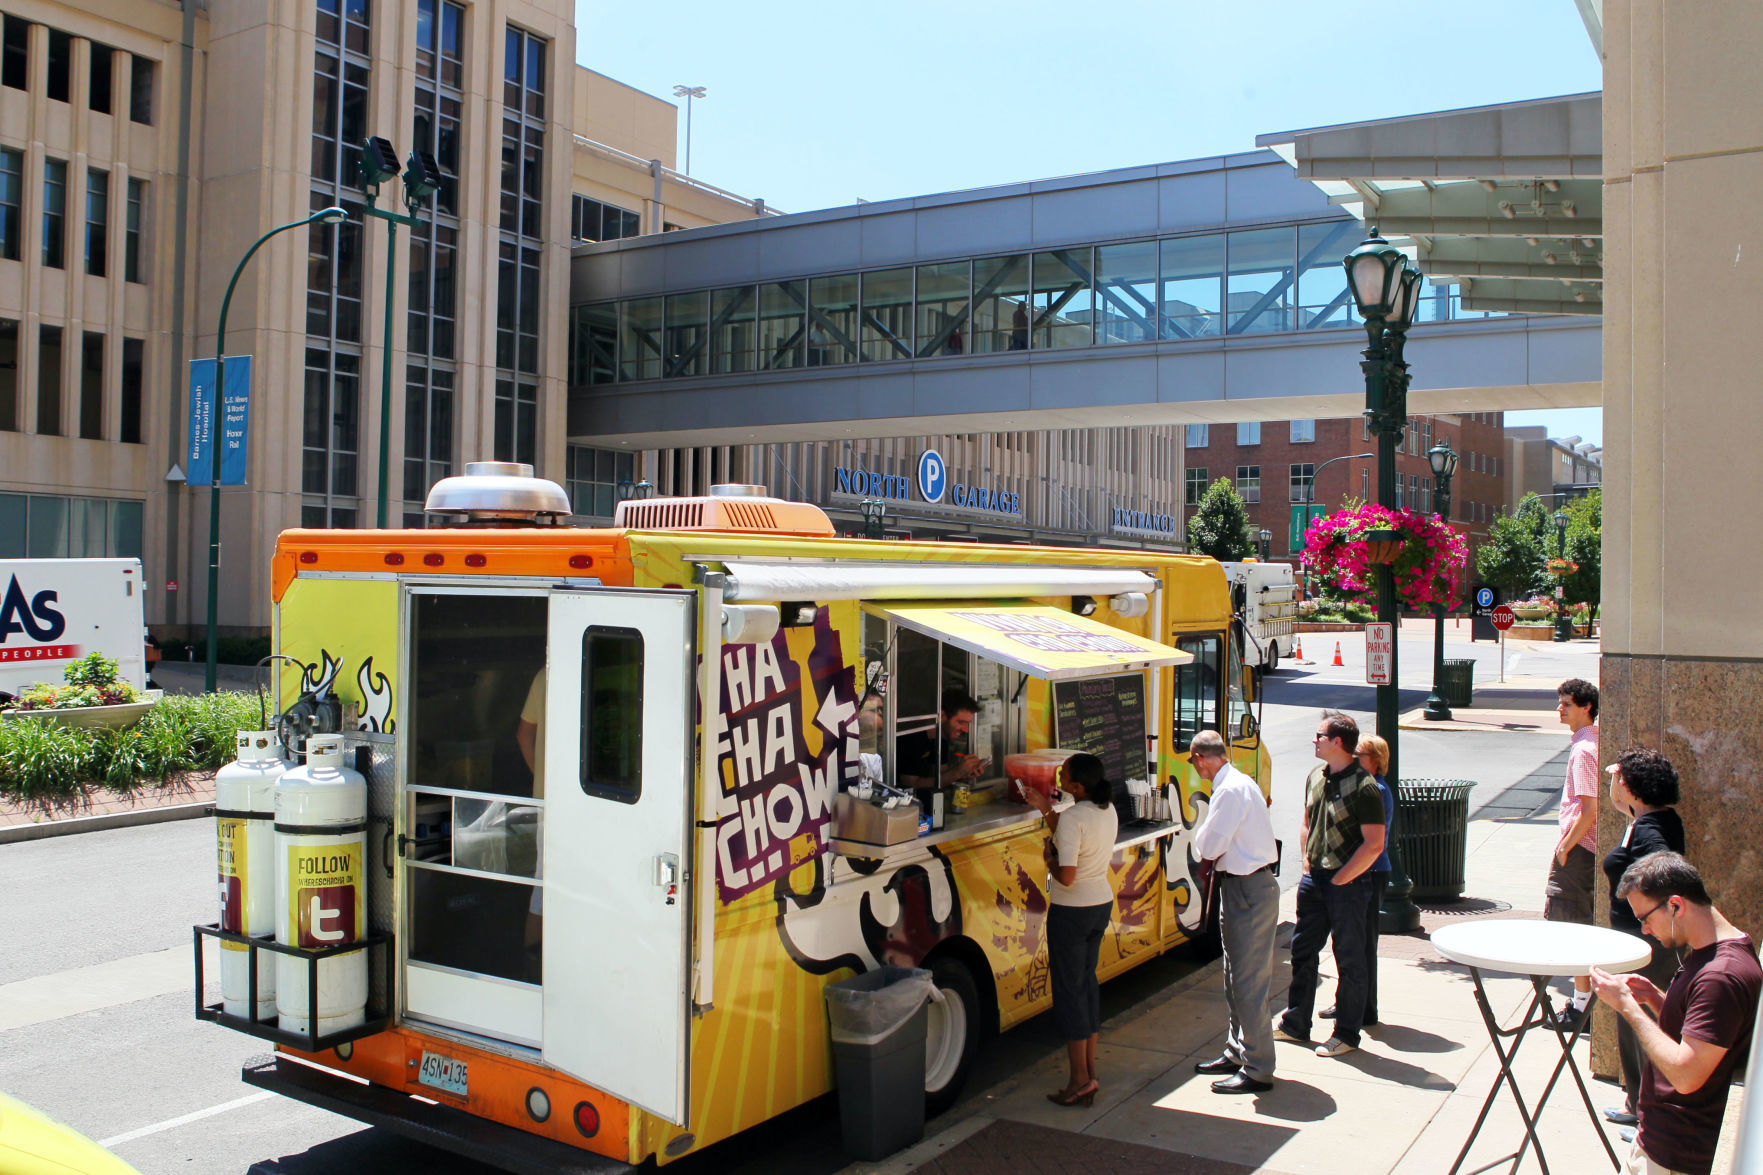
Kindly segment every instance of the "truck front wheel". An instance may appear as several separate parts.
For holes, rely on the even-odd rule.
[[[976,984],[966,965],[956,958],[944,956],[929,963],[934,985],[942,998],[929,1004],[926,1047],[926,1117],[938,1115],[953,1106],[966,1080],[983,1039],[985,1016]]]
[[[1276,641],[1270,640],[1268,646],[1262,670],[1264,674],[1271,674],[1277,671],[1280,661],[1280,650]]]

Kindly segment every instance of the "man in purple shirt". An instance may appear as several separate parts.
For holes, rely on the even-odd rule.
[[[1561,722],[1572,731],[1565,781],[1558,816],[1559,834],[1546,882],[1544,918],[1551,920],[1593,925],[1593,888],[1596,871],[1596,832],[1599,786],[1598,729],[1596,723],[1599,701],[1597,685],[1574,677],[1558,686],[1558,712]],[[1569,1027],[1577,1027],[1589,1008],[1591,985],[1588,977],[1575,977],[1572,1007],[1564,1016]]]

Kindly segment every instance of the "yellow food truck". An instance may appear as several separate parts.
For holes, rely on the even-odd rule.
[[[835,1086],[823,987],[883,964],[928,968],[942,999],[929,1007],[925,1092],[932,1112],[951,1103],[986,1037],[1048,1009],[1045,830],[1035,809],[1011,799],[1005,764],[1042,748],[1095,750],[1130,788],[1111,874],[1117,905],[1099,964],[1104,979],[1208,934],[1189,849],[1206,796],[1184,753],[1200,729],[1225,731],[1238,765],[1266,785],[1271,771],[1254,718],[1253,678],[1233,645],[1226,575],[1213,559],[1143,552],[839,538],[819,507],[769,498],[760,486],[719,486],[703,497],[625,501],[610,529],[570,528],[564,492],[519,466],[478,463],[430,493],[431,530],[291,530],[280,536],[273,567],[280,731],[293,759],[307,737],[338,729],[367,795],[361,868],[332,855],[367,914],[345,946],[292,947],[219,925],[196,928],[198,969],[205,936],[252,955],[255,976],[289,955],[312,967],[313,1018],[300,1030],[197,999],[198,1015],[277,1042],[275,1058],[245,1067],[246,1081],[517,1170],[600,1157],[601,1169],[680,1158],[827,1093]],[[916,735],[986,765],[941,818],[880,800],[898,783],[896,742]],[[318,1033],[324,970],[349,945],[371,957],[366,1002],[347,1029]],[[957,747],[938,711],[951,689],[974,703],[972,723]]]

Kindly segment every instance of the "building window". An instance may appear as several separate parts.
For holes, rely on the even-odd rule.
[[[154,60],[131,54],[130,105],[130,120],[141,125],[151,125],[153,121],[153,98],[155,71]]]
[[[634,237],[641,234],[641,219],[639,214],[607,203],[577,195],[572,200],[571,234],[574,239],[592,242],[601,242]]]
[[[104,335],[94,332],[83,332],[80,385],[79,436],[83,439],[103,439],[104,360]]]
[[[418,82],[415,91],[414,139],[416,148],[432,153],[443,177],[435,196],[435,211],[448,216],[457,216],[457,182],[463,96],[461,32],[463,21],[463,6],[441,0],[419,0],[417,27]]]
[[[88,108],[94,112],[110,114],[112,102],[112,82],[114,50],[107,45],[91,42],[89,49]]]
[[[636,467],[636,454],[576,445],[567,448],[567,489],[574,514],[597,518],[611,518],[617,504],[619,487],[634,484]]]
[[[23,158],[22,152],[10,149],[0,149],[0,258],[17,261],[20,257],[22,232],[22,192]]]
[[[1422,452],[1430,450],[1433,445],[1433,421],[1429,418],[1424,418],[1421,422],[1421,436]]]
[[[1371,500],[1370,477],[1369,469],[1361,469],[1361,492],[1360,497],[1362,501],[1368,502]]]
[[[1254,504],[1260,502],[1260,468],[1257,464],[1256,465],[1238,466],[1236,480],[1238,493],[1246,504]]]
[[[1294,420],[1290,422],[1290,443],[1315,443],[1315,419],[1308,420]]]
[[[1187,469],[1185,475],[1185,487],[1184,500],[1187,505],[1197,505],[1208,486],[1208,470],[1203,467]]]
[[[122,443],[139,444],[143,442],[141,429],[143,400],[144,344],[142,340],[124,338],[123,343],[121,393],[119,419],[119,439]]]
[[[365,139],[369,72],[366,63],[347,60],[321,46],[316,55],[314,84],[311,170],[314,184],[333,185],[352,191],[358,187],[360,148]]]
[[[1316,467],[1314,463],[1304,463],[1289,465],[1289,501],[1296,503],[1304,503],[1310,500],[1310,494],[1314,481]]]
[[[1185,448],[1206,448],[1209,444],[1209,424],[1190,424],[1185,427]]]
[[[36,432],[41,435],[62,435],[61,406],[62,326],[41,325],[39,329],[37,415]]]
[[[1243,422],[1236,425],[1236,443],[1240,446],[1259,445],[1261,437],[1261,426],[1259,422]]]
[[[310,345],[306,351],[305,386],[303,412],[302,492],[310,497],[330,499],[357,496],[360,356],[338,353]],[[333,513],[340,507],[327,500],[323,505]],[[321,521],[320,526],[340,524]],[[341,508],[353,511],[353,504]]]
[[[127,182],[125,233],[125,252],[124,275],[126,282],[142,283],[142,231],[141,226],[145,196],[146,181],[130,178]]]
[[[504,89],[501,230],[536,239],[542,236],[542,193],[544,117],[544,61],[547,42],[511,26],[506,31]]]
[[[88,168],[86,194],[85,256],[85,269],[89,275],[101,277],[106,274],[109,176],[105,171]]]
[[[67,165],[65,161],[45,159],[42,257],[45,267],[64,268],[64,245]]]
[[[522,113],[533,119],[544,120],[545,68],[546,41],[509,25],[506,31],[505,49],[504,100],[505,113],[517,114]]]
[[[498,315],[496,356],[498,369],[538,374],[538,340],[540,285],[540,249],[504,240],[500,246],[500,258],[498,268]],[[659,320],[654,342],[659,346]]]
[[[405,384],[405,452],[403,498],[408,502],[422,502],[436,482],[451,475],[454,437],[454,372],[413,362],[408,366]]]
[[[14,320],[0,320],[0,431],[17,431],[19,427],[19,392],[18,385],[19,357],[19,323]]]
[[[523,379],[497,379],[494,411],[494,459],[500,461],[514,461],[536,466],[536,436],[537,384]]]
[[[46,79],[46,94],[52,101],[69,102],[72,47],[72,34],[51,28],[48,35],[48,62]]]
[[[462,5],[441,0],[417,0],[417,71],[420,76],[455,90],[461,89],[463,80],[462,33],[464,10]]]
[[[437,217],[414,231],[411,247],[407,346],[412,355],[428,355],[440,359],[453,359],[455,344],[457,229],[440,224]]]
[[[317,39],[321,42],[347,49],[354,53],[366,55],[369,51],[371,9],[369,0],[317,0],[318,15],[317,24]]]
[[[3,19],[3,27],[0,31],[0,86],[22,90],[28,89],[28,67],[29,57],[28,46],[30,22],[7,14]]]
[[[343,206],[351,213],[348,220],[334,224],[314,225],[308,231],[307,334],[358,344],[361,338],[362,250],[362,214],[360,205],[345,202]],[[313,212],[331,205],[331,197],[314,191],[310,201]]]
[[[85,557],[142,558],[143,502],[136,500],[70,497],[49,495],[0,493],[0,558],[72,558]]]
[[[1397,475],[1394,480],[1394,508],[1400,510],[1405,508],[1405,481],[1401,475]]]

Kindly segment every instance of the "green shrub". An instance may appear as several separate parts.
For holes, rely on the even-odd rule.
[[[54,721],[33,719],[12,719],[0,726],[0,782],[6,790],[22,799],[45,800],[64,798],[75,793],[87,771],[92,740],[90,732],[65,726]]]

